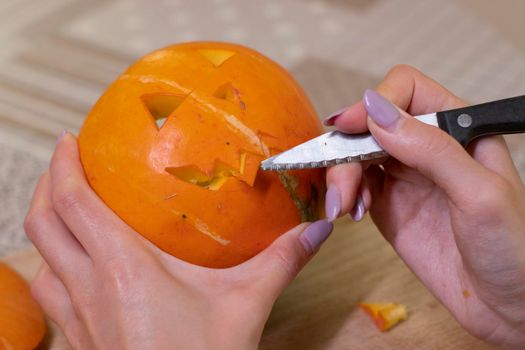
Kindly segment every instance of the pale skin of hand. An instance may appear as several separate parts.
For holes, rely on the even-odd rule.
[[[59,140],[48,172],[42,176],[37,186],[25,224],[26,233],[46,261],[31,286],[33,294],[46,313],[61,329],[74,349],[256,349],[274,301],[317,250],[331,230],[331,224],[321,221],[311,225],[303,224],[284,234],[265,250],[245,263],[228,269],[212,269],[192,265],[163,252],[142,237],[123,222],[101,201],[88,185],[80,163],[76,138],[67,132]]]
[[[465,106],[464,102],[434,81],[410,66],[395,66],[375,90],[399,108],[400,118],[392,124],[382,127],[363,101],[356,103],[335,119],[335,126],[340,130],[351,133],[371,132],[376,139],[392,156],[383,165],[383,169],[376,165],[354,164],[334,167],[328,170],[327,182],[340,188],[342,209],[340,215],[348,213],[359,193],[378,228],[408,266],[466,330],[475,336],[503,347],[521,349],[525,348],[525,190],[502,137],[496,136],[482,138],[471,144],[466,151],[454,140],[439,129],[416,121],[410,116],[423,114]],[[364,175],[360,188],[351,181]]]

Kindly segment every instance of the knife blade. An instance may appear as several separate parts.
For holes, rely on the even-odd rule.
[[[415,118],[421,122],[438,127],[449,134],[465,147],[474,139],[486,135],[520,133],[525,132],[525,95],[451,110],[416,116]],[[371,134],[347,134],[337,131],[332,131],[312,139],[263,161],[260,166],[262,170],[287,170],[325,167],[338,164],[387,157],[388,155],[375,140]]]

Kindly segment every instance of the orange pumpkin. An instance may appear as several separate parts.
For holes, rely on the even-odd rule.
[[[43,313],[37,303],[32,299],[29,287],[25,281],[16,273],[3,263],[0,263],[0,349],[35,349],[44,337],[46,329]]]
[[[324,188],[324,174],[322,170],[312,170],[276,173],[260,171],[259,166],[263,159],[290,148],[319,134],[322,128],[313,108],[302,89],[282,67],[253,50],[234,44],[206,42],[197,42],[171,46],[146,55],[134,64],[109,87],[90,112],[79,134],[80,155],[89,183],[108,206],[137,231],[166,252],[192,263],[213,267],[229,267],[245,261],[265,248],[277,237],[302,221],[313,220],[319,217]]]

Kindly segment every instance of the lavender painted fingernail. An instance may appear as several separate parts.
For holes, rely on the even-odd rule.
[[[388,127],[394,124],[399,118],[400,114],[397,108],[389,101],[377,92],[369,89],[365,91],[363,99],[364,105],[369,115],[379,126],[384,127]]]
[[[341,203],[340,192],[336,185],[331,184],[328,188],[325,199],[325,209],[326,215],[328,220],[331,221],[335,220],[339,216],[341,209]]]
[[[328,238],[333,229],[333,224],[326,220],[319,220],[309,225],[302,233],[299,239],[301,242],[305,250],[310,254],[311,254],[318,250],[323,242]]]
[[[343,114],[348,108],[349,107],[345,107],[331,114],[323,120],[323,124],[326,126],[330,126],[334,125],[335,119]]]
[[[362,220],[364,216],[365,212],[365,207],[364,202],[361,195],[358,195],[353,209],[351,210],[350,214],[353,219],[353,220],[357,222]]]
[[[63,139],[67,132],[65,129],[60,133],[60,134],[58,138],[57,139],[56,144],[60,143],[62,139]]]

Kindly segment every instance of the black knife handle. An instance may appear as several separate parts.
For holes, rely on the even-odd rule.
[[[463,146],[465,147],[475,138],[486,135],[502,134],[525,133],[525,95],[516,97],[446,111],[436,113],[439,127],[455,138]]]

